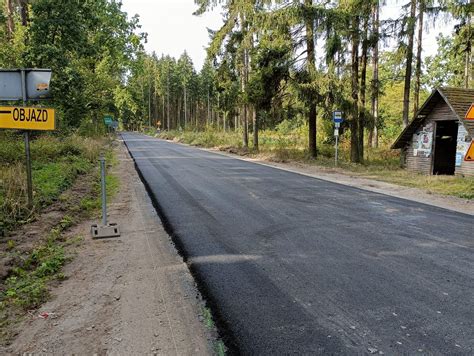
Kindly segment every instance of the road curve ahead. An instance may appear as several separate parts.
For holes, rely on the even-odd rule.
[[[235,351],[245,354],[428,354],[474,354],[474,217],[434,207],[324,181],[133,133],[123,133],[123,137],[143,177],[173,232],[201,286],[205,291],[234,343]]]

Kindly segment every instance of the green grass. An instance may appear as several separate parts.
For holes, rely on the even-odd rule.
[[[5,289],[0,295],[0,310],[4,309],[10,306],[20,307],[24,310],[28,310],[39,306],[47,299],[48,295],[47,283],[54,279],[63,279],[65,276],[60,272],[67,259],[61,237],[61,233],[73,224],[74,220],[70,216],[65,216],[61,222],[51,230],[47,238],[42,241],[41,244],[25,255],[22,253],[13,249],[9,253],[16,257],[16,266],[5,282]]]
[[[70,156],[56,162],[34,165],[36,166],[33,170],[33,184],[35,192],[35,203],[43,206],[51,203],[58,198],[60,194],[72,184],[79,175],[87,173],[92,167],[93,163],[86,158],[74,156]]]
[[[212,129],[204,132],[198,131],[178,131],[162,132],[159,137],[198,146],[209,148],[217,148],[252,157],[275,162],[299,162],[329,169],[334,169],[334,147],[332,143],[325,143],[323,136],[318,138],[318,158],[314,159],[309,156],[307,150],[306,127],[292,129],[285,127],[274,131],[269,130],[261,131],[259,135],[259,152],[253,151],[251,146],[249,150],[243,150],[241,132],[221,132]],[[348,141],[343,139],[340,146],[338,169],[359,176],[410,187],[419,188],[431,193],[454,196],[466,199],[474,199],[474,177],[442,176],[427,176],[404,170],[399,167],[400,158],[398,151],[385,147],[376,149],[366,148],[364,163],[360,164],[351,163],[349,159],[350,151],[350,145]]]
[[[26,194],[26,175],[24,163],[24,150],[22,136],[9,133],[0,133],[0,237],[22,224],[31,220],[41,209],[57,200],[63,191],[70,187],[78,177],[86,173],[96,166],[99,153],[104,144],[104,140],[81,137],[76,135],[64,137],[58,137],[46,134],[32,139],[31,144],[32,170],[34,201],[34,207],[32,211],[27,207]]]
[[[94,192],[93,196],[85,197],[81,200],[79,205],[81,210],[85,211],[90,215],[101,208],[101,193],[100,172],[98,172],[94,186]],[[109,173],[107,173],[106,178],[106,185],[107,199],[115,195],[119,188],[119,177],[116,176]]]
[[[203,317],[203,321],[206,327],[210,329],[214,329],[215,328],[215,324],[210,309],[207,307],[203,307],[202,306],[201,311]],[[215,353],[220,356],[225,356],[226,354],[226,348],[224,343],[222,340],[218,339],[219,340],[214,341],[213,346]]]

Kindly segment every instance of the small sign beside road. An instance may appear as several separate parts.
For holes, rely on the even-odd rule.
[[[55,130],[55,109],[34,107],[0,107],[0,128],[7,129],[36,130]]]
[[[333,120],[335,127],[334,131],[335,141],[335,166],[337,166],[338,162],[338,150],[339,134],[339,130],[340,126],[343,121],[343,115],[342,111],[337,110],[333,112]]]
[[[105,116],[104,119],[104,124],[108,126],[110,126],[112,124],[113,120],[114,119],[110,116]]]
[[[465,161],[474,162],[474,141],[472,141],[470,146],[469,149],[468,149],[464,159]]]
[[[51,69],[0,69],[0,100],[3,101],[30,100],[38,100],[47,99],[50,94]]]
[[[336,123],[342,123],[343,121],[342,111],[334,111],[333,114],[333,122]]]

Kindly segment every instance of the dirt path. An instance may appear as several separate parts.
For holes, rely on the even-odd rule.
[[[176,251],[158,218],[125,147],[121,144],[117,150],[119,162],[115,170],[120,179],[120,191],[110,204],[109,221],[119,223],[122,235],[119,239],[91,240],[89,233],[91,220],[77,226],[73,233],[84,236],[85,240],[73,262],[66,267],[65,273],[69,278],[52,291],[53,298],[23,324],[22,330],[11,345],[0,353],[22,353],[26,352],[64,354],[138,354],[201,355],[212,354],[217,332],[205,326],[203,312],[204,304],[186,265]],[[53,313],[48,319],[37,318],[38,314],[43,311]]]

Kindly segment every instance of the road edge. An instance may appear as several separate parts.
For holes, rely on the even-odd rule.
[[[190,263],[184,247],[179,237],[174,230],[173,226],[169,222],[168,218],[153,193],[150,186],[144,178],[140,169],[139,169],[135,159],[126,142],[120,134],[120,140],[124,145],[133,161],[135,169],[141,181],[145,188],[148,195],[157,214],[160,219],[165,231],[168,235],[176,249],[177,252],[187,266],[188,270],[195,282],[197,288],[204,302],[206,307],[210,310],[215,327],[220,340],[222,340],[226,349],[225,355],[237,355],[241,354],[234,336],[224,319],[216,302],[213,297],[209,293],[205,284],[199,276],[199,275]],[[151,137],[143,134],[144,136]]]

